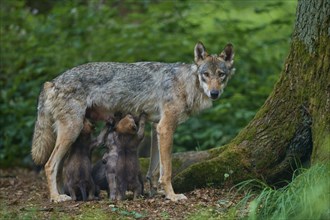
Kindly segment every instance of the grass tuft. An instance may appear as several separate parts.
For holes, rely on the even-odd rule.
[[[249,213],[247,218],[250,220],[263,219],[275,220],[286,219],[294,220],[309,219],[317,220],[318,219],[330,219],[330,170],[329,165],[315,165],[308,169],[299,169],[293,179],[291,183],[280,189],[275,189],[259,181],[254,180],[252,181],[246,181],[240,184],[239,188],[240,190],[246,187],[259,187],[263,188],[260,194],[259,194],[249,203],[248,208]],[[242,208],[249,201],[245,198],[253,197],[252,189],[240,203]]]

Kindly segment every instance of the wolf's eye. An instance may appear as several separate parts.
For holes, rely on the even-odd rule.
[[[203,76],[208,77],[209,77],[209,73],[207,72],[205,72],[204,71]]]
[[[226,74],[224,71],[218,70],[217,73],[219,77],[223,77],[227,75]]]

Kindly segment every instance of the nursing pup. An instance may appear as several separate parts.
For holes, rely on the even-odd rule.
[[[95,190],[95,186],[91,174],[92,170],[91,157],[91,153],[92,141],[91,134],[93,129],[93,125],[86,119],[84,122],[84,126],[80,134],[77,139],[72,145],[70,151],[64,161],[63,169],[63,173],[64,191],[71,196],[72,200],[81,200],[85,201],[88,199],[94,199]]]
[[[101,161],[98,161],[93,168],[92,176],[96,184],[100,189],[107,190],[110,200],[121,200],[125,199],[125,194],[127,190],[134,191],[134,199],[143,194],[143,182],[140,170],[140,166],[138,156],[138,147],[144,137],[145,115],[142,114],[136,123],[132,115],[128,114],[115,125],[114,129],[108,128],[104,128],[109,130],[104,139],[105,141],[105,145],[108,150],[104,155]]]

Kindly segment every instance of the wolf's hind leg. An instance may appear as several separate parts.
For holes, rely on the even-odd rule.
[[[49,189],[50,193],[50,197],[51,201],[56,202],[60,202],[64,201],[71,200],[71,197],[63,194],[59,194],[57,182],[59,171],[60,164],[61,164],[64,157],[70,148],[72,144],[76,139],[80,133],[83,126],[83,117],[80,118],[76,117],[74,118],[61,118],[61,121],[57,121],[57,137],[55,147],[50,157],[45,166],[45,172],[47,179]]]

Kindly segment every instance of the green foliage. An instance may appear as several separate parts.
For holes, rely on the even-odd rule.
[[[112,207],[111,210],[113,212],[115,212],[123,217],[131,217],[135,219],[137,219],[144,218],[145,216],[145,215],[135,211],[128,211],[122,208]]]
[[[189,219],[224,219],[275,220],[289,220],[313,219],[317,220],[330,218],[330,186],[330,167],[328,162],[328,165],[315,165],[308,169],[298,169],[292,182],[280,189],[275,189],[260,180],[248,180],[239,184],[238,191],[248,190],[246,194],[236,206],[224,211],[216,208],[202,209],[190,217]]]
[[[215,107],[179,126],[176,133],[174,142],[175,150],[179,151],[211,148],[228,142],[254,115],[266,98],[276,80],[287,52],[296,3],[291,1],[254,2],[232,1],[139,1],[129,0],[124,3],[120,1],[85,1],[81,0],[63,1],[43,1],[14,0],[1,2],[1,49],[0,58],[1,62],[0,73],[1,100],[0,105],[1,116],[0,123],[1,130],[0,139],[0,165],[29,164],[29,154],[34,123],[36,116],[37,99],[42,83],[55,77],[67,69],[87,62],[102,61],[132,62],[136,61],[193,62],[193,47],[199,39],[203,42],[210,53],[220,53],[221,48],[229,41],[234,44],[236,53],[235,59],[236,73],[228,85],[222,98],[214,103]]]
[[[330,202],[330,189],[329,185],[330,181],[330,166],[329,165],[315,165],[307,170],[303,169],[297,170],[293,181],[284,187],[277,190],[259,181],[250,182],[246,185],[262,188],[261,194],[256,195],[258,196],[249,203],[249,215],[248,219],[298,219],[329,219],[330,215],[330,210],[329,206]],[[251,198],[251,193],[246,196]]]

